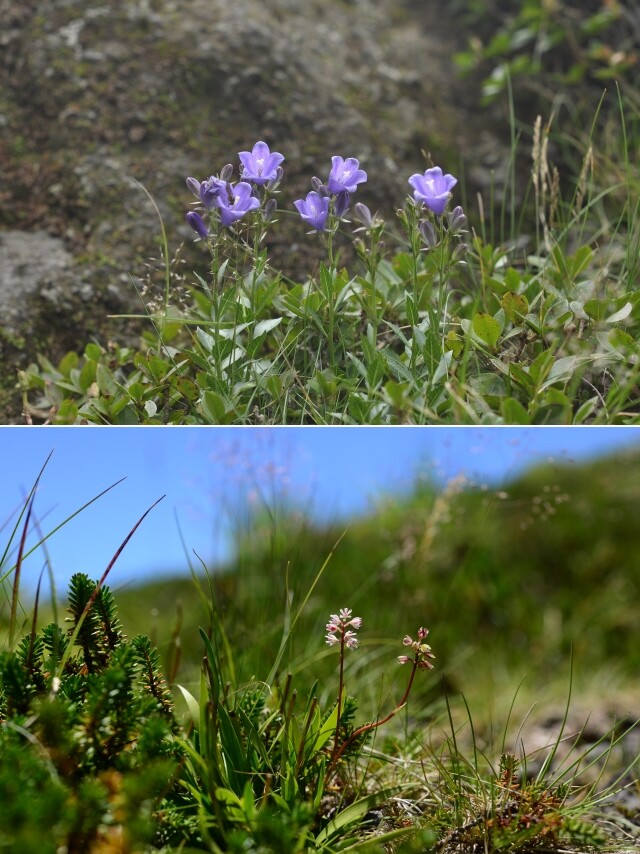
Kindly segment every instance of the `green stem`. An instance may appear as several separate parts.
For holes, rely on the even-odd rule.
[[[339,734],[342,709],[342,702],[344,683],[344,656],[345,652],[344,637],[344,628],[340,640],[340,659],[339,682],[339,689],[337,707],[337,715],[335,736],[334,741],[334,745],[330,767],[332,767],[340,754],[338,753],[340,735]]]
[[[330,291],[327,295],[329,316],[328,323],[328,340],[329,362],[331,368],[335,373],[334,324],[335,326],[335,307],[333,286],[336,272],[334,263],[333,248],[333,239],[336,228],[330,227],[326,243],[328,258],[329,271],[331,279]]]

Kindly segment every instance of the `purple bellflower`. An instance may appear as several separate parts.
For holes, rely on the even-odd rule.
[[[235,185],[227,185],[227,192],[220,193],[217,197],[217,204],[220,214],[220,219],[223,226],[228,227],[236,221],[240,219],[250,211],[254,210],[260,206],[259,200],[254,196],[252,196],[252,188],[250,184],[245,182],[241,182]]]
[[[342,157],[336,156],[332,156],[332,167],[328,179],[327,186],[330,193],[337,194],[345,190],[352,194],[357,190],[357,185],[367,180],[367,175],[365,171],[359,168],[359,161],[354,158],[347,158],[345,161]]]
[[[205,208],[210,211],[214,209],[218,204],[217,200],[221,193],[225,193],[226,185],[225,181],[212,176],[201,183],[196,179],[189,176],[186,180],[187,188],[201,201]]]
[[[186,221],[194,231],[204,240],[209,236],[209,230],[201,216],[195,211],[191,211],[186,214]]]
[[[452,188],[457,184],[457,179],[449,174],[443,175],[441,167],[434,167],[426,170],[424,174],[416,173],[409,178],[408,182],[414,189],[414,197],[416,201],[422,203],[436,215],[442,215],[451,193]]]
[[[307,194],[306,199],[295,200],[294,204],[303,220],[309,223],[313,229],[319,232],[326,230],[326,226],[329,210],[329,204],[330,200],[328,196],[321,196],[316,191],[312,191]]]
[[[220,200],[226,197],[227,184],[224,181],[214,176],[212,176],[200,184],[199,193],[199,197],[206,210],[212,210],[220,205]]]
[[[267,143],[258,140],[253,147],[252,152],[246,151],[240,152],[239,156],[243,167],[241,178],[257,185],[263,185],[278,178],[278,168],[285,158],[278,152],[271,152]]]

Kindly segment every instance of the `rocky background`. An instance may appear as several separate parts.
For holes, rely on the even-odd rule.
[[[139,181],[148,190],[161,210],[173,255],[184,241],[182,271],[203,267],[202,247],[194,246],[183,216],[192,198],[184,183],[185,176],[207,177],[228,162],[237,163],[237,153],[263,138],[286,156],[281,205],[293,212],[279,221],[270,244],[272,262],[299,279],[312,268],[315,242],[306,237],[291,202],[308,191],[310,176],[327,174],[332,153],[358,157],[370,176],[358,198],[390,216],[403,201],[409,175],[426,167],[423,150],[447,170],[465,176],[470,196],[505,160],[508,149],[481,111],[472,84],[457,77],[451,56],[467,40],[443,2],[423,0],[117,0],[0,0],[0,421],[22,420],[15,389],[16,370],[44,351],[54,361],[69,349],[81,349],[93,336],[122,338],[142,328],[134,321],[108,320],[108,314],[143,312],[137,292],[160,269],[160,222]]]

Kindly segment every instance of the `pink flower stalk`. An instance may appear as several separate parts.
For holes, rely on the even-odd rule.
[[[328,633],[325,637],[326,643],[331,646],[338,643],[351,649],[357,648],[358,642],[355,631],[359,629],[362,625],[362,618],[358,617],[351,617],[352,609],[342,608],[339,613],[330,615],[329,621],[326,625],[326,629]]]
[[[336,727],[333,751],[334,757],[338,750],[340,734],[340,726],[344,685],[344,654],[345,648],[356,649],[358,645],[358,640],[355,633],[362,626],[362,617],[352,617],[352,609],[342,608],[338,614],[331,614],[326,625],[327,634],[325,638],[327,644],[331,646],[339,644],[340,658],[339,681]]]
[[[348,746],[360,735],[375,729],[391,720],[406,705],[412,687],[415,675],[418,669],[434,669],[431,660],[435,658],[429,645],[425,643],[429,630],[421,626],[417,633],[417,641],[413,640],[409,635],[405,635],[402,642],[404,646],[409,647],[413,650],[414,656],[402,655],[398,657],[398,662],[402,664],[411,663],[412,667],[404,694],[394,709],[386,716],[373,722],[364,725],[353,731],[349,737],[339,746],[338,742],[339,731],[336,727],[336,738],[329,765],[326,774],[326,780],[333,773],[340,758]],[[341,611],[341,616],[350,617],[351,611]],[[341,670],[340,685],[342,689],[342,654],[341,657]],[[350,622],[359,621],[359,617]],[[353,632],[347,632],[344,634],[353,634]],[[342,620],[339,625],[344,625]],[[336,624],[340,621],[336,620]]]

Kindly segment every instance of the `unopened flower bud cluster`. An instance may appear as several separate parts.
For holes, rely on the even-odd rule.
[[[433,665],[430,661],[436,658],[431,651],[431,648],[425,641],[429,633],[428,629],[422,627],[418,629],[417,638],[415,641],[407,634],[403,640],[403,645],[411,648],[414,653],[413,657],[405,655],[398,656],[399,663],[403,664],[411,662],[415,662],[418,668],[427,669],[433,669]]]

